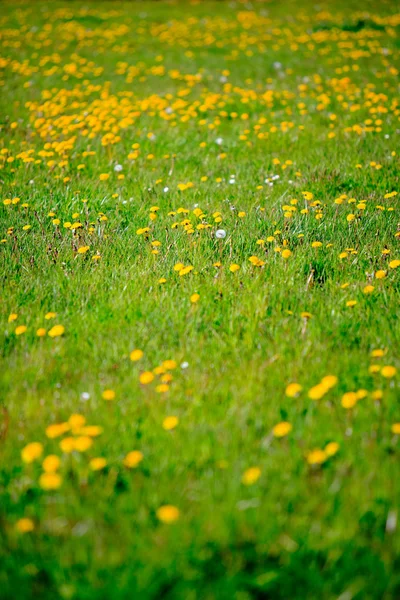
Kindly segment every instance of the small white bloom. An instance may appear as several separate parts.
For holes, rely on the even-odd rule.
[[[215,142],[218,145],[222,145],[223,141],[223,138],[220,137],[216,139]]]
[[[163,188],[163,190],[166,194],[169,190],[169,186],[168,188],[167,186]]]
[[[189,363],[185,361],[186,362],[182,362],[181,364],[181,368],[184,369],[185,369],[189,367]]]
[[[122,165],[118,164],[116,166],[115,164],[114,171],[117,172],[121,172],[123,169]]]
[[[215,234],[215,237],[218,239],[224,239],[226,236],[226,231],[222,229],[218,229]]]
[[[90,398],[90,394],[87,392],[83,392],[81,395],[81,399],[85,401],[89,400]]]

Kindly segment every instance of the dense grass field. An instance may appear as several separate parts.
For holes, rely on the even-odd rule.
[[[3,1],[0,13],[0,266],[3,284],[1,297],[0,512],[0,595],[1,599],[86,600],[211,600],[400,599],[400,386],[400,219],[399,215],[400,49],[400,10],[396,2],[321,1],[247,2],[47,2]]]

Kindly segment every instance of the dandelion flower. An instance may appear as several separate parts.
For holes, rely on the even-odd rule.
[[[22,518],[18,520],[16,524],[16,528],[19,533],[28,533],[34,530],[34,522],[29,518]]]
[[[297,396],[301,391],[302,390],[302,386],[300,384],[296,383],[290,383],[286,388],[285,392],[288,397],[293,398]]]
[[[180,512],[178,508],[172,505],[164,505],[159,508],[156,513],[158,520],[165,524],[171,524],[177,521],[180,516]]]
[[[163,424],[162,425],[164,430],[168,431],[173,429],[178,425],[179,421],[178,417],[174,416],[168,416],[163,420]]]
[[[154,374],[150,371],[145,371],[139,375],[139,380],[142,385],[146,385],[150,383],[154,380]]]
[[[115,391],[110,389],[107,389],[103,391],[102,396],[103,399],[109,401],[111,401],[115,399],[116,395]]]
[[[123,461],[125,466],[129,468],[136,468],[140,463],[143,459],[143,455],[141,451],[136,450],[128,453]]]
[[[50,329],[48,333],[48,335],[52,338],[58,337],[64,334],[65,330],[64,326],[60,325],[56,325]]]
[[[42,455],[43,451],[43,447],[41,443],[37,442],[32,442],[25,446],[22,451],[21,456],[24,463],[30,464]]]
[[[134,362],[138,361],[139,360],[143,357],[143,351],[139,349],[134,349],[130,354],[130,360]]]
[[[242,483],[247,486],[253,485],[253,484],[257,482],[261,475],[261,469],[258,467],[250,467],[243,473],[242,478]]]
[[[106,467],[107,463],[106,459],[102,457],[96,457],[92,459],[91,459],[89,463],[91,470],[96,471],[100,470]]]
[[[292,430],[293,429],[292,425],[288,422],[287,421],[283,421],[274,426],[272,431],[274,436],[275,437],[279,438],[284,437],[289,434]]]
[[[40,476],[39,481],[39,485],[43,490],[48,491],[57,489],[61,486],[62,478],[59,474],[55,473],[49,473],[45,472]]]
[[[394,366],[390,366],[388,365],[383,367],[382,366],[381,372],[382,376],[386,378],[392,378],[396,375],[397,371],[397,370]]]
[[[26,332],[27,331],[27,327],[24,325],[19,325],[21,326],[17,326],[15,330],[15,334],[18,336]]]

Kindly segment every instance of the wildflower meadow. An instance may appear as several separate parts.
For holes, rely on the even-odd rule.
[[[400,6],[393,0],[96,1],[4,0],[0,5],[0,269],[2,274],[0,401],[0,596],[1,600],[395,600],[400,598],[400,307],[399,135],[400,131]]]

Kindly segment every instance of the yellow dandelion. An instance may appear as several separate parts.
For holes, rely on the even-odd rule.
[[[26,464],[30,464],[41,456],[43,452],[43,445],[38,442],[32,442],[25,446],[21,452],[22,459]]]
[[[141,451],[136,450],[128,453],[124,459],[124,465],[129,468],[135,468],[141,463],[143,459],[143,455]]]
[[[134,362],[135,362],[139,360],[143,357],[143,351],[139,349],[134,349],[130,354],[130,360]]]
[[[48,337],[49,336],[52,338],[58,337],[63,335],[65,331],[65,330],[64,326],[60,325],[56,325],[50,329],[48,333]]]
[[[96,471],[101,470],[107,466],[107,461],[105,458],[101,457],[95,457],[90,460],[89,465],[91,469],[91,470]]]
[[[278,438],[279,438],[283,437],[287,435],[291,432],[293,428],[291,424],[287,421],[283,421],[274,426],[272,431],[274,436]]]
[[[150,371],[145,371],[141,373],[139,377],[139,380],[142,385],[146,385],[150,383],[154,380],[154,374]]]
[[[116,394],[114,390],[109,389],[105,389],[102,394],[102,398],[107,401],[111,401],[115,399],[116,398]]]
[[[261,475],[261,469],[258,467],[250,467],[243,473],[242,478],[242,483],[247,486],[248,486],[252,485],[258,481]]]
[[[43,490],[47,491],[56,490],[61,486],[62,482],[62,478],[59,474],[55,473],[49,473],[45,472],[40,476],[39,481],[39,485]]]
[[[163,428],[163,429],[168,431],[174,429],[178,425],[179,421],[178,417],[174,416],[169,416],[164,419],[162,424]]]
[[[285,392],[288,397],[293,398],[297,396],[301,391],[302,390],[302,386],[300,384],[296,383],[290,383],[286,388]]]
[[[33,520],[29,518],[20,518],[16,523],[16,528],[19,533],[28,533],[33,531],[35,527],[34,524]]]
[[[180,516],[180,512],[178,508],[172,505],[164,505],[159,508],[156,513],[157,517],[162,523],[167,524],[171,524],[177,521]]]

